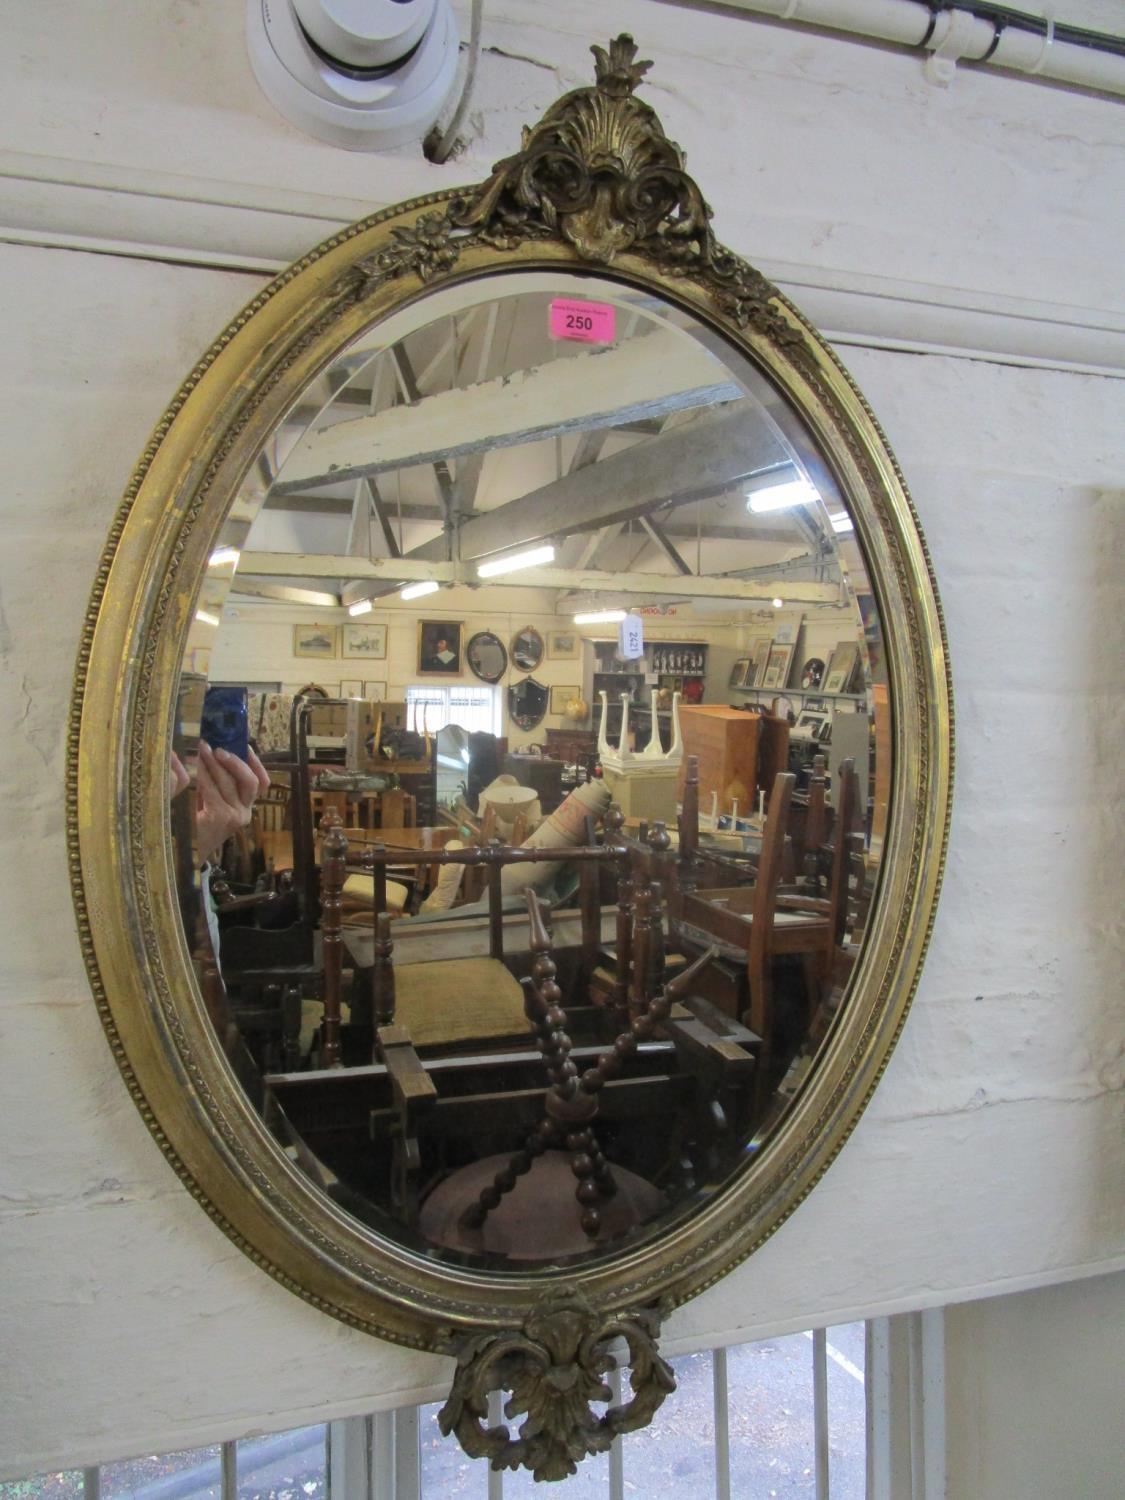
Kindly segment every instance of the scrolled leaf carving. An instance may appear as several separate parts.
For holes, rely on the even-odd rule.
[[[490,1332],[469,1341],[461,1351],[451,1393],[437,1420],[444,1435],[454,1433],[469,1456],[488,1458],[493,1469],[527,1467],[537,1480],[560,1480],[574,1473],[581,1459],[608,1449],[617,1435],[644,1427],[676,1384],[673,1372],[656,1348],[657,1318],[647,1310],[605,1320],[579,1293],[546,1298],[531,1311],[521,1329]],[[600,1415],[590,1405],[610,1401],[612,1392],[604,1377],[616,1364],[610,1346],[620,1338],[626,1342],[631,1373],[631,1400]],[[487,1426],[488,1394],[496,1388],[511,1392],[503,1410],[509,1421],[525,1415],[515,1439],[507,1426]]]
[[[801,346],[805,336],[777,307],[778,292],[760,273],[717,242],[711,227],[711,210],[686,168],[683,150],[667,137],[655,110],[634,95],[651,63],[636,60],[637,48],[631,37],[622,33],[605,49],[594,45],[596,82],[560,98],[535,126],[523,128],[520,151],[496,164],[486,183],[453,197],[442,210],[424,213],[412,225],[393,229],[393,245],[353,267],[356,295],[362,297],[389,279],[413,272],[424,282],[454,267],[466,247],[480,243],[505,252],[535,240],[563,239],[587,262],[608,265],[626,251],[646,257],[668,275],[690,277],[709,289],[719,309],[743,328],[755,328],[780,345]]]

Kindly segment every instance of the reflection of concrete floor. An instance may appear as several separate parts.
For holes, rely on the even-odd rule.
[[[732,1348],[728,1352],[729,1417],[732,1500],[783,1500],[814,1495],[811,1337],[795,1335]],[[713,1385],[711,1354],[705,1353],[674,1359],[678,1387],[646,1430],[628,1435],[622,1443],[624,1494],[658,1500],[689,1490],[695,1500],[715,1494]],[[863,1500],[865,1489],[864,1325],[852,1324],[829,1330],[828,1380],[831,1494],[834,1500]],[[483,1500],[487,1490],[487,1467],[467,1459],[455,1445],[442,1439],[436,1429],[436,1406],[423,1409],[422,1432],[423,1492]],[[608,1492],[608,1458],[604,1456],[584,1462],[572,1478],[550,1488],[564,1500],[603,1500]],[[544,1489],[523,1471],[504,1474],[504,1500],[542,1500]]]

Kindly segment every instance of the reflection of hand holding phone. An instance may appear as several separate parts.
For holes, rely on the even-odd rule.
[[[205,693],[199,735],[214,749],[225,749],[245,762],[248,758],[249,745],[247,693],[246,687],[230,686],[209,686]]]

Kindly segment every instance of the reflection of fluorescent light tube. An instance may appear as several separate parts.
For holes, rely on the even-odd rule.
[[[783,600],[779,597],[774,597],[772,600],[772,607],[779,609],[783,607]]]
[[[373,603],[371,599],[363,599],[353,604],[348,607],[348,612],[350,616],[359,616],[367,613],[371,611],[373,607]]]
[[[747,504],[750,512],[759,513],[794,507],[798,505],[812,503],[820,499],[817,490],[804,480],[792,480],[754,491],[748,497]]]
[[[619,609],[588,613],[581,613],[573,615],[573,622],[577,624],[618,623],[626,618],[626,611]]]
[[[221,546],[210,555],[209,566],[216,567],[227,565],[237,565],[240,558],[240,550],[230,546]]]
[[[400,592],[400,598],[405,602],[437,591],[440,587],[439,581],[431,580],[425,580],[403,588]]]
[[[550,544],[480,564],[477,569],[478,576],[482,578],[496,576],[510,572],[552,562],[555,557],[555,547]]]
[[[830,513],[829,518],[833,531],[838,534],[854,531],[854,523],[846,511],[834,514]]]
[[[195,619],[199,622],[209,626],[217,627],[221,624],[220,617],[202,609],[196,610]]]

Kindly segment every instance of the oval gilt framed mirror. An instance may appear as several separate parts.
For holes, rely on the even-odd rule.
[[[480,680],[489,684],[496,684],[501,680],[507,668],[508,654],[503,642],[490,630],[475,633],[469,640],[466,649],[466,660],[471,670]]]
[[[337,234],[267,286],[204,355],[170,405],[132,478],[94,587],[79,670],[70,776],[74,891],[92,985],[119,1065],[163,1152],[200,1204],[261,1268],[324,1312],[381,1337],[458,1356],[457,1378],[441,1420],[470,1453],[554,1479],[650,1416],[674,1385],[656,1346],[660,1317],[748,1257],[813,1188],[847,1137],[886,1064],[917,981],[941,876],[951,784],[951,706],[943,627],[927,554],[900,472],[872,414],[830,347],[760,273],[715,240],[702,194],[638,88],[647,66],[627,36],[596,52],[597,82],[560,99],[483,185],[395,206]],[[594,728],[563,727],[526,787],[503,767],[498,696],[505,634],[521,672],[559,627],[577,649],[543,663],[544,685],[591,701]],[[370,612],[374,681],[352,701],[300,699],[300,630],[344,622]],[[207,682],[248,686],[252,745],[233,760],[199,742]],[[436,594],[469,652],[437,683],[418,680],[417,625]],[[377,506],[387,480],[399,498],[403,545],[357,557],[348,543],[359,492]],[[435,797],[436,734],[452,771],[488,789],[489,824],[444,817]],[[623,1338],[632,1393],[606,1412],[602,1375]],[[495,1387],[518,1391],[519,1431],[489,1427],[486,1398]],[[640,615],[644,657],[616,660],[616,621]],[[278,973],[301,1007],[274,1005],[256,975]],[[268,714],[252,690],[264,677],[281,685]]]
[[[530,673],[538,668],[544,657],[545,645],[543,637],[534,626],[525,626],[514,634],[511,644],[511,660],[514,667],[521,671]]]

